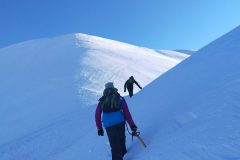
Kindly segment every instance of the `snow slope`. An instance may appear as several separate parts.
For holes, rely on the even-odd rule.
[[[141,92],[135,96],[133,100],[128,102],[135,111],[135,116],[143,137],[148,145],[148,149],[139,151],[137,149],[128,154],[128,158],[134,160],[144,160],[151,159],[156,160],[160,159],[169,160],[177,159],[186,160],[240,160],[240,154],[240,70],[239,72],[240,65],[239,61],[240,57],[240,27],[237,28],[201,49],[188,59],[159,78],[148,86]]]
[[[185,54],[192,55],[197,52],[197,50],[189,49],[178,49],[174,51],[178,52],[185,53]]]
[[[184,160],[240,160],[240,154],[240,70],[239,56],[240,48],[240,27],[237,28],[201,49],[195,54],[148,85],[131,99],[127,99],[132,115],[138,127],[142,137],[148,146],[146,149],[135,139],[131,143],[131,137],[127,135],[127,147],[129,152],[123,160],[173,160],[177,159]],[[4,142],[1,138],[0,149],[0,160],[74,160],[78,159],[91,160],[96,160],[111,159],[110,151],[107,136],[101,137],[97,136],[94,118],[94,114],[95,106],[76,109],[62,115],[36,129],[21,136],[18,130],[14,130],[18,137]],[[1,106],[1,130],[8,129],[2,125],[4,120]],[[33,120],[33,118],[22,117],[18,119]],[[7,137],[4,130],[0,137]],[[65,100],[66,105],[71,101]],[[21,124],[15,121],[16,126]],[[1,94],[7,92],[6,88]],[[9,124],[9,129],[10,127],[15,124]],[[33,104],[38,104],[34,100]],[[13,133],[10,137],[15,137]],[[55,112],[59,115],[59,111]]]
[[[186,55],[188,55],[188,53],[180,52],[169,50],[156,50],[160,55],[164,55],[168,57],[171,57],[177,60],[180,60],[181,62],[181,60],[186,58]]]
[[[240,48],[240,26],[234,30],[203,48],[191,57],[156,80],[134,96],[131,100],[127,99],[132,114],[141,132],[142,137],[148,146],[146,149],[136,139],[131,143],[131,136],[127,136],[128,153],[123,160],[157,160],[161,159],[168,160],[178,159],[185,160],[240,160],[240,130],[239,126],[240,118],[240,102],[239,98],[240,92],[239,56]],[[62,150],[52,149],[59,152],[52,154],[49,159],[54,159],[63,160],[68,159],[72,160],[81,158],[86,160],[97,159],[110,159],[110,152],[107,137],[97,137],[93,118],[94,112],[94,108],[88,110],[92,115],[83,120],[83,124],[89,124],[89,127],[84,126],[84,131],[88,133],[80,135]],[[67,134],[71,136],[75,135],[75,130],[80,130],[75,123],[74,131]],[[70,143],[67,138],[60,140]],[[69,128],[70,124],[64,127]]]
[[[140,85],[145,86],[153,80],[189,56],[181,53],[174,52],[174,55],[168,54],[160,54],[153,50],[102,38],[83,34],[71,34],[59,37],[33,40],[0,49],[0,65],[1,85],[0,95],[1,99],[0,104],[0,159],[3,160],[18,159],[16,160],[37,159],[59,159],[66,156],[71,159],[68,153],[74,152],[84,154],[81,152],[88,148],[90,159],[94,159],[94,147],[87,147],[94,145],[96,140],[95,130],[95,126],[92,122],[92,114],[95,108],[88,106],[95,104],[102,93],[105,83],[112,80],[116,85],[123,96],[123,84],[132,74],[136,79]],[[104,151],[98,154],[105,156]],[[100,148],[100,142],[95,148]],[[59,153],[63,156],[58,157]],[[135,91],[139,91],[136,87]],[[84,142],[88,140],[88,144]]]

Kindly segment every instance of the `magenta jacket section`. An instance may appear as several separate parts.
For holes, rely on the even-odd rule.
[[[131,127],[133,127],[135,124],[129,111],[128,106],[124,98],[123,97],[123,102],[122,111],[124,115],[124,117],[127,122],[130,126]],[[98,104],[95,112],[95,117],[96,125],[98,129],[102,129],[103,128],[102,125],[102,110],[100,104],[99,106],[99,102]]]

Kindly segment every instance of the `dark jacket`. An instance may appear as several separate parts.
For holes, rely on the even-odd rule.
[[[135,79],[131,78],[130,78],[125,82],[124,87],[124,91],[126,91],[126,87],[128,89],[133,89],[133,84],[135,83],[141,90],[142,88]]]

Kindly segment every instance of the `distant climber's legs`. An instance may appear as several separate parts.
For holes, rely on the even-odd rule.
[[[130,99],[133,95],[133,88],[129,88],[131,87],[127,88],[129,93]]]

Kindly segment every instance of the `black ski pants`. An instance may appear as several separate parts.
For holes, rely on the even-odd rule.
[[[129,91],[129,96],[132,97],[133,95],[133,86],[129,87],[127,87],[128,93]]]
[[[123,160],[123,157],[126,152],[126,145],[125,128],[125,122],[123,122],[123,123],[106,128],[106,130],[110,144],[111,148],[112,156],[112,160]]]

